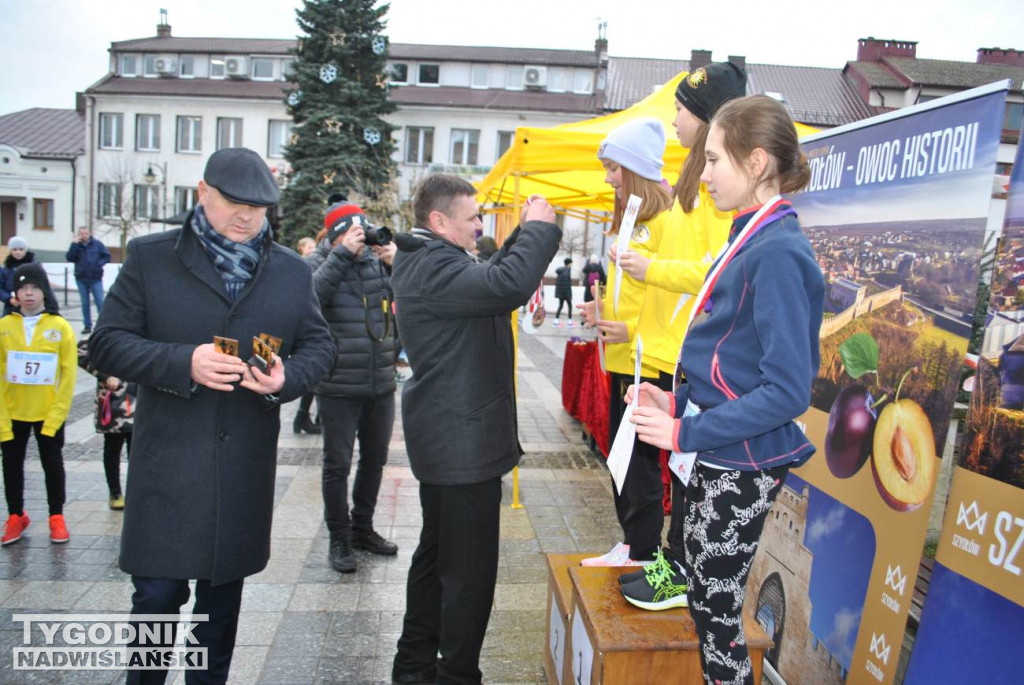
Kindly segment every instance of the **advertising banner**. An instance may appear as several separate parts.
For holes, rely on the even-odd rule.
[[[1024,147],[1019,146],[1010,181],[1003,234],[996,256],[988,319],[965,428],[964,445],[953,479],[931,581],[905,683],[1021,683],[1020,653],[1024,640],[1024,410]]]
[[[767,658],[789,684],[890,683],[894,680],[926,533],[930,507],[970,334],[1007,89],[1005,81],[801,139],[813,173],[809,187],[792,198],[826,279],[825,315],[820,332],[821,368],[812,390],[812,406],[800,421],[819,451],[806,465],[792,471],[768,519],[748,583],[745,610],[755,616],[776,641]]]

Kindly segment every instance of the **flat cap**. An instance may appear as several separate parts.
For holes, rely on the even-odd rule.
[[[204,181],[215,188],[227,199],[236,203],[254,206],[273,206],[280,201],[280,191],[265,161],[253,150],[244,147],[219,149],[209,158],[204,171]]]

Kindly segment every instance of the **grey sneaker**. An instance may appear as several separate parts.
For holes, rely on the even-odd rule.
[[[652,611],[659,611],[679,607],[688,607],[687,595],[688,587],[686,576],[676,562],[670,562],[658,572],[654,573],[650,576],[636,580],[621,587],[621,591],[625,599],[632,604],[640,608]]]

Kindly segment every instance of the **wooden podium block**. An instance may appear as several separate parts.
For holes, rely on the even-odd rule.
[[[688,609],[674,609],[657,612],[649,612],[632,606],[621,595],[618,576],[636,568],[577,567],[568,571],[572,581],[572,605],[568,628],[569,673],[562,685],[617,685],[623,683],[703,683],[698,637]],[[751,617],[744,616],[745,628],[755,683],[761,683],[763,653],[772,647],[771,639]]]
[[[547,554],[548,577],[547,618],[547,646],[544,665],[548,685],[568,685],[571,681],[572,675],[571,664],[567,657],[569,652],[566,648],[572,599],[572,584],[569,573],[570,568],[579,567],[580,561],[594,554]]]

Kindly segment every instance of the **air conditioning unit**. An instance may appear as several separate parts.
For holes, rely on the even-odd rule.
[[[225,72],[227,76],[237,79],[250,79],[250,72],[249,61],[247,57],[227,57],[225,61]]]
[[[177,61],[175,58],[167,57],[160,57],[156,59],[154,64],[156,73],[163,77],[172,77],[177,76]]]
[[[526,88],[535,89],[542,89],[546,88],[547,76],[547,68],[543,66],[525,66],[524,73],[523,83]]]

